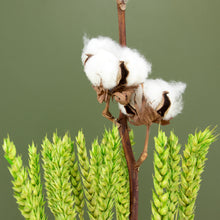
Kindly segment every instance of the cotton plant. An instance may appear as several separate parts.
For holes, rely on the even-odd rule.
[[[84,70],[86,74],[97,94],[97,98],[100,103],[106,102],[106,106],[103,112],[103,116],[116,123],[115,119],[109,111],[110,98],[114,97],[122,103],[130,101],[130,97],[139,84],[144,82],[144,81],[151,72],[151,65],[137,50],[131,49],[127,47],[123,47],[108,37],[98,36],[100,37],[89,39],[84,37],[84,47],[82,53],[81,59],[84,66]]]
[[[106,102],[106,106],[103,112],[103,116],[120,126],[120,123],[112,115],[109,111],[109,105],[111,96],[119,104],[119,108],[122,113],[127,116],[130,123],[137,126],[142,125],[146,125],[147,127],[144,149],[136,166],[140,166],[147,156],[148,141],[149,135],[149,130],[152,123],[156,123],[164,125],[169,124],[169,121],[181,112],[183,108],[182,95],[186,89],[186,84],[182,82],[167,82],[161,79],[149,79],[147,78],[151,71],[151,65],[137,50],[129,48],[130,47],[120,45],[108,37],[99,36],[100,37],[88,39],[84,37],[84,47],[82,51],[82,62],[84,66],[84,70],[93,87],[97,93],[97,98],[100,103]]]
[[[186,83],[173,81],[168,82],[162,79],[149,79],[148,77],[151,72],[151,64],[137,50],[124,46],[118,44],[108,37],[100,37],[89,39],[84,39],[84,46],[82,54],[82,61],[86,75],[91,83],[97,94],[97,98],[100,103],[106,102],[106,106],[103,112],[103,116],[115,123],[120,130],[121,125],[119,119],[115,119],[109,111],[110,98],[114,99],[118,104],[120,112],[125,116],[130,123],[136,126],[144,125],[147,127],[144,148],[139,158],[135,163],[133,170],[131,168],[131,158],[126,157],[130,174],[130,186],[131,190],[130,199],[130,220],[137,219],[137,211],[133,209],[136,198],[132,190],[136,190],[137,179],[133,178],[134,172],[138,172],[139,168],[147,157],[148,142],[150,126],[154,123],[162,125],[168,125],[172,119],[182,112],[183,108],[183,94],[186,88]],[[194,219],[195,211],[194,207],[198,192],[205,160],[210,143],[214,142],[215,137],[212,130],[207,129],[203,132],[199,132],[195,137],[190,136],[189,140],[191,142],[186,145],[186,149],[182,158],[182,168],[180,164],[181,158],[180,150],[181,146],[178,142],[178,139],[172,131],[169,138],[160,129],[158,135],[155,139],[154,166],[154,172],[153,181],[154,185],[153,194],[153,199],[151,203],[152,212],[151,219],[163,219],[171,220]],[[202,150],[199,142],[204,143]],[[193,158],[188,158],[190,153]],[[123,146],[125,151],[128,148]],[[192,152],[192,142],[194,147]]]

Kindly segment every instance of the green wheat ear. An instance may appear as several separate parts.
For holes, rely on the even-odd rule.
[[[51,211],[54,215],[56,219],[75,219],[76,214],[74,206],[74,202],[70,180],[71,179],[70,172],[72,166],[73,166],[71,158],[72,148],[73,147],[70,139],[66,134],[62,140],[56,135],[58,134],[53,134],[53,143],[51,143],[46,137],[42,145],[43,149],[42,152],[43,160],[44,164],[43,165],[44,170],[45,186],[47,194],[48,205]]]
[[[201,131],[195,133],[195,135],[189,135],[188,139],[188,143],[186,144],[182,159],[182,164],[181,183],[179,199],[180,204],[179,209],[179,220],[190,220],[194,219],[195,204],[199,189],[200,189],[201,175],[203,173],[207,154],[209,149],[210,144],[216,140],[216,136],[214,134],[215,129],[211,130],[207,127],[203,132]]]
[[[90,175],[90,166],[89,157],[88,157],[86,148],[85,139],[84,135],[82,131],[79,131],[78,134],[77,138],[76,136],[77,153],[79,164],[80,171],[81,173],[81,177],[83,185],[82,186],[86,200],[87,208],[88,208],[88,212],[90,219],[95,219],[97,218],[99,214],[96,207],[97,205],[97,200],[95,192],[96,185],[94,184],[93,183],[93,176]]]
[[[169,181],[169,185],[168,189],[169,195],[169,219],[172,220],[176,219],[176,217],[178,213],[178,201],[179,191],[180,177],[181,169],[180,165],[181,155],[179,154],[181,147],[181,146],[178,142],[178,138],[172,131],[168,140],[169,157],[168,160],[170,172],[171,175]]]
[[[34,144],[33,142],[31,146],[29,146],[29,169],[28,171],[32,188],[32,196],[33,200],[31,201],[34,207],[33,212],[35,218],[29,218],[32,219],[42,219],[42,220],[46,219],[45,214],[44,205],[45,203],[42,191],[42,186],[41,182],[40,171],[39,154],[37,154],[37,149]]]
[[[11,142],[9,138],[4,140],[3,149],[5,153],[5,157],[10,165],[9,170],[14,180],[12,181],[14,193],[14,197],[16,198],[18,205],[22,215],[27,219],[31,219],[35,220],[42,219],[44,220],[47,219],[45,214],[44,207],[44,201],[42,192],[42,188],[40,176],[39,154],[37,154],[36,148],[33,143],[32,146],[29,146],[29,171],[23,166],[21,157],[16,155],[16,150],[15,146],[13,142]],[[27,178],[29,173],[30,178],[31,179]]]
[[[153,201],[151,202],[152,212],[152,220],[157,219],[169,219],[170,214],[169,211],[169,207],[170,203],[169,198],[169,182],[171,175],[171,174],[168,161],[170,154],[169,148],[167,146],[167,138],[164,132],[160,131],[159,131],[158,135],[159,136],[154,138],[155,142],[154,161],[154,172],[153,181],[154,185],[153,196]]]
[[[73,142],[70,141],[72,140],[69,140],[71,145],[72,145],[71,159],[70,174],[70,179],[72,188],[72,192],[74,196],[75,206],[77,214],[79,219],[82,220],[84,219],[84,208],[85,204],[82,184],[79,170],[78,163],[76,159]]]
[[[126,163],[124,156],[121,151],[122,151],[119,134],[117,128],[113,127],[112,131],[105,130],[101,144],[99,144],[97,139],[93,142],[91,151],[90,152],[90,160],[89,160],[86,149],[85,144],[85,139],[83,133],[80,131],[76,139],[77,141],[78,156],[80,168],[82,174],[83,188],[86,198],[87,205],[90,219],[113,219],[113,208],[115,202],[117,219],[126,219],[129,214],[129,196],[128,173]]]
[[[48,205],[57,220],[67,219],[76,219],[77,215],[80,220],[84,219],[84,200],[86,200],[90,219],[113,219],[113,209],[115,204],[116,216],[117,220],[121,220],[128,219],[129,213],[129,178],[127,166],[120,140],[118,130],[114,125],[112,130],[105,131],[100,145],[96,139],[93,143],[89,159],[85,145],[85,139],[83,134],[80,130],[76,139],[78,155],[78,162],[77,162],[73,143],[67,133],[62,139],[55,134],[53,136],[53,142],[50,142],[47,137],[43,140],[42,151],[44,174]],[[199,189],[201,180],[201,175],[204,170],[205,163],[210,144],[214,142],[216,138],[213,131],[208,128],[201,132],[196,132],[195,135],[189,135],[188,142],[185,147],[182,158],[182,172],[179,164],[181,157],[179,153],[180,149],[177,138],[172,131],[168,139],[164,132],[160,131],[155,139],[154,166],[154,174],[153,179],[154,185],[152,207],[152,219],[174,220],[178,218],[182,220],[194,219],[195,203]],[[39,155],[34,144],[29,147],[29,168],[23,166],[21,157],[16,155],[16,149],[14,144],[8,138],[4,140],[3,149],[5,153],[5,157],[10,165],[9,170],[13,178],[12,183],[15,197],[22,215],[27,219],[36,220],[40,219],[47,220],[44,208],[45,202],[43,197],[40,173]],[[131,131],[130,136],[133,145],[133,134]]]
[[[101,161],[100,168],[99,189],[99,195],[98,199],[99,203],[99,208],[101,215],[101,219],[112,219],[113,217],[113,211],[115,191],[114,185],[116,184],[117,178],[114,173],[117,172],[118,166],[117,168],[116,157],[118,153],[120,143],[118,144],[117,140],[112,137],[112,133],[105,130],[102,141],[101,146],[101,157],[102,155]]]

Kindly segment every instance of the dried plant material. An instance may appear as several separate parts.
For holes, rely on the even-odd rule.
[[[144,96],[142,96],[142,104],[140,109],[135,101],[135,103],[134,107],[136,110],[137,114],[136,114],[132,116],[128,117],[130,123],[137,126],[144,125],[150,125],[154,122],[161,120],[161,116],[148,104]]]
[[[167,109],[167,104],[168,100],[166,95],[164,95],[164,100],[162,100],[159,106],[159,110],[156,110],[151,107],[143,93],[140,93],[139,89],[137,89],[131,100],[131,102],[125,105],[119,104],[119,108],[121,109],[123,113],[127,115],[130,123],[137,126],[144,125],[149,125],[149,127],[152,123],[156,123],[164,125],[169,124],[169,120],[164,120],[163,118],[164,110]],[[141,105],[140,102],[140,96],[141,98]]]
[[[150,125],[153,123],[158,123],[163,125],[167,125],[171,119],[181,112],[182,108],[183,108],[182,95],[186,87],[186,84],[181,82],[167,82],[163,80],[159,79],[154,80],[148,79],[143,83],[139,86],[131,96],[130,99],[129,105],[120,103],[119,107],[122,112],[127,115],[130,122],[131,123],[138,126],[141,125]]]
[[[121,104],[121,105],[125,105],[129,104],[129,103],[131,100],[132,96],[135,91],[135,89],[138,87],[134,86],[130,86],[132,87],[124,87],[121,91],[119,87],[117,88],[116,88],[115,92],[112,93],[113,98],[114,96],[115,101]]]
[[[98,85],[100,86],[93,86],[93,87],[97,94],[97,99],[99,103],[107,102],[108,96],[108,91],[106,88],[105,90],[102,84]]]
[[[117,3],[122,11],[125,11],[126,10],[126,6],[127,0],[117,0]]]

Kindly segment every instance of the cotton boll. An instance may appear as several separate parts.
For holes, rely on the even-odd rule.
[[[126,79],[128,87],[129,86],[134,85],[139,85],[137,84],[143,83],[150,73],[151,71],[151,65],[137,50],[131,49],[127,47],[122,47],[121,49],[120,60],[123,61],[129,73]]]
[[[168,120],[174,117],[182,111],[183,107],[182,95],[185,90],[186,86],[186,84],[181,82],[175,82],[171,83],[172,87],[168,95],[170,99],[171,103],[170,109],[169,109],[167,113],[164,117],[164,120]]]
[[[87,60],[88,54],[93,55],[97,54],[99,51],[100,50],[105,50],[111,53],[116,56],[120,53],[120,49],[121,49],[120,45],[111,39],[112,38],[100,36],[96,38],[89,39],[86,37],[84,37],[84,47],[82,53],[81,60],[82,58],[82,62],[84,65],[86,58]]]
[[[148,102],[155,110],[162,101],[164,92],[167,91],[168,93],[167,95],[171,103],[171,104],[168,110],[163,118],[165,120],[169,120],[174,117],[182,111],[183,105],[182,99],[182,95],[185,90],[186,86],[186,84],[181,82],[167,82],[161,79],[157,79],[153,80],[149,79],[145,81],[144,86],[144,94]]]
[[[83,64],[89,59],[90,61],[91,57],[88,56],[99,54],[98,53],[101,51],[105,50],[105,51],[110,53],[119,59],[123,63],[125,67],[128,71],[128,75],[125,78],[126,85],[129,86],[137,85],[144,82],[144,81],[148,76],[151,71],[151,64],[136,50],[121,46],[110,38],[106,37],[98,36],[100,37],[89,39],[85,37],[84,38],[84,46],[83,51],[81,56]]]
[[[162,96],[163,91],[167,91],[168,84],[164,81],[160,79],[152,80],[154,79],[148,79],[144,82],[143,91],[144,89],[144,94],[146,98],[148,103],[155,109],[157,108],[157,107],[161,102],[163,97]]]
[[[116,86],[118,83],[121,77],[120,69],[119,66],[119,62],[118,58],[111,53],[105,50],[100,49],[96,54],[90,57],[85,64],[84,69],[85,72],[88,78],[94,86],[100,86],[101,83],[105,89],[110,89]]]

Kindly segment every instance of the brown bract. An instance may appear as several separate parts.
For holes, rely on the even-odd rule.
[[[134,105],[133,107],[130,103],[132,94],[136,91],[134,90],[139,86],[132,86],[120,85],[110,90],[104,88],[102,84],[99,85],[101,86],[92,86],[96,92],[97,94],[97,99],[99,103],[101,103],[106,102],[109,106],[110,97],[114,97],[115,101],[123,105],[124,105],[126,111],[128,115],[128,119],[130,123],[136,126],[145,125],[149,125],[150,127],[152,123],[157,123],[162,125],[166,125],[170,123],[169,120],[164,120],[163,117],[166,113],[170,106],[170,101],[167,95],[169,93],[165,91],[164,90],[162,102],[159,104],[156,110],[151,107],[147,101],[143,93],[142,98],[142,100],[141,107],[139,107],[136,101],[136,97],[134,97]],[[107,109],[108,113],[108,117],[106,117],[112,121],[114,118]]]
[[[94,55],[91,54],[86,54],[87,57],[84,62],[84,67],[85,65],[89,59]]]
[[[109,92],[111,93],[112,97],[114,97],[115,101],[123,105],[127,105],[130,102],[132,94],[136,91],[134,90],[139,86],[132,86],[121,85],[117,86]]]
[[[124,107],[128,116],[128,119],[130,123],[136,126],[144,125],[151,126],[152,123],[157,123],[162,125],[166,125],[169,124],[169,120],[164,120],[163,118],[164,116],[167,112],[171,104],[171,103],[168,96],[167,97],[168,92],[164,90],[163,94],[163,98],[161,102],[156,109],[157,110],[153,109],[147,101],[147,98],[142,93],[142,102],[140,106],[137,104],[136,99],[136,94],[134,97],[134,105],[132,105],[128,102],[127,101],[127,94],[123,92],[119,93],[115,93],[118,95],[114,99],[120,103],[120,104],[124,105]],[[132,98],[130,97],[132,93],[129,93],[129,98]]]
[[[131,124],[138,126],[143,125],[147,125],[151,126],[152,123],[157,123],[165,125],[165,124],[169,124],[169,121],[167,121],[163,120],[161,115],[148,104],[146,99],[143,94],[142,99],[142,103],[140,108],[135,100],[135,104],[133,108],[134,109],[136,110],[136,114],[134,111],[131,111],[135,113],[129,115],[128,119]],[[128,111],[128,109],[125,110]]]
[[[107,102],[108,96],[108,90],[104,88],[102,84],[99,86],[92,86],[96,92],[97,94],[97,99],[99,103]]]

